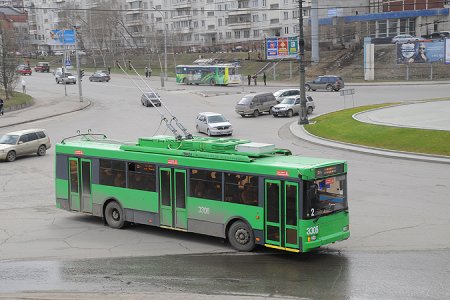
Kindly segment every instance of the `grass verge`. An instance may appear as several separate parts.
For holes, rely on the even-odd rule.
[[[450,131],[407,128],[377,125],[360,122],[352,118],[355,113],[391,105],[387,104],[374,105],[352,108],[320,116],[314,119],[314,124],[305,125],[305,129],[310,133],[317,136],[332,140],[372,147],[401,151],[428,154],[450,156]]]
[[[0,90],[0,96],[4,101],[4,107],[5,109],[10,107],[13,106],[21,106],[21,105],[32,101],[32,97],[29,95],[14,91],[12,97],[8,100],[6,100],[5,94],[4,90]]]

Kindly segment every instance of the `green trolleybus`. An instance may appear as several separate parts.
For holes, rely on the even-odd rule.
[[[169,229],[196,233],[224,238],[238,251],[250,251],[257,245],[295,252],[307,252],[324,245],[350,238],[347,197],[347,166],[346,161],[320,159],[292,155],[289,150],[275,148],[273,144],[255,143],[242,139],[198,137],[182,140],[169,136],[157,136],[139,139],[137,143],[124,143],[108,140],[105,136],[88,133],[65,139],[56,145],[56,207],[70,211],[86,213],[103,218],[110,227],[120,229],[128,223],[153,225]]]
[[[176,82],[182,84],[203,84],[216,85],[241,84],[241,76],[238,71],[238,67],[232,64],[220,64],[218,65],[180,65],[176,66]]]

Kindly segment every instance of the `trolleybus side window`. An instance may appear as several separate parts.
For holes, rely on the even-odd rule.
[[[203,170],[192,169],[190,172],[190,196],[200,198],[222,201],[222,172]]]
[[[227,202],[258,206],[258,177],[256,176],[247,175],[232,173],[225,173],[225,181],[224,192],[225,196],[224,200]]]
[[[149,191],[156,191],[156,171],[155,173],[156,168],[154,164],[140,163],[128,162],[128,188]]]
[[[125,168],[125,162],[121,161],[100,159],[100,184],[104,185],[120,187],[126,187]]]

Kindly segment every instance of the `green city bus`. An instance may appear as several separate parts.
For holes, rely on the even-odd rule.
[[[182,140],[169,136],[140,137],[137,143],[123,143],[107,139],[106,136],[87,133],[65,139],[56,145],[56,166],[55,171],[56,207],[74,212],[80,212],[103,218],[110,227],[120,229],[128,223],[152,225],[170,229],[208,235],[227,239],[232,247],[240,251],[251,251],[257,245],[294,252],[307,252],[324,245],[348,239],[350,235],[347,195],[347,165],[345,161],[314,158],[293,155],[289,150],[275,148],[273,144],[255,143],[247,140],[228,138],[194,137]]]
[[[221,64],[217,65],[180,65],[176,66],[176,82],[182,84],[203,84],[216,85],[241,84],[241,76],[238,71],[238,67],[234,65],[230,64]]]

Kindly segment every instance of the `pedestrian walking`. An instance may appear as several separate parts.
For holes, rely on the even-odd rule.
[[[131,60],[128,60],[128,67],[130,71],[132,68],[131,64]]]
[[[151,67],[149,67],[148,72],[148,76],[150,79],[152,72],[152,71]]]
[[[4,103],[3,99],[0,98],[0,115],[3,115],[4,114],[3,109]]]
[[[263,76],[263,80],[265,87],[266,85],[266,75],[264,71]]]
[[[108,75],[110,75],[111,71],[111,67],[109,65],[107,69],[108,69]]]
[[[22,87],[22,90],[25,95],[26,93],[26,83],[24,79],[22,79],[21,83]]]
[[[145,77],[148,78],[149,70],[148,72],[148,67],[145,67]]]
[[[248,78],[248,84],[250,87],[251,81],[251,76],[249,73]]]
[[[256,72],[253,76],[254,82],[255,87],[257,84],[257,75]]]

